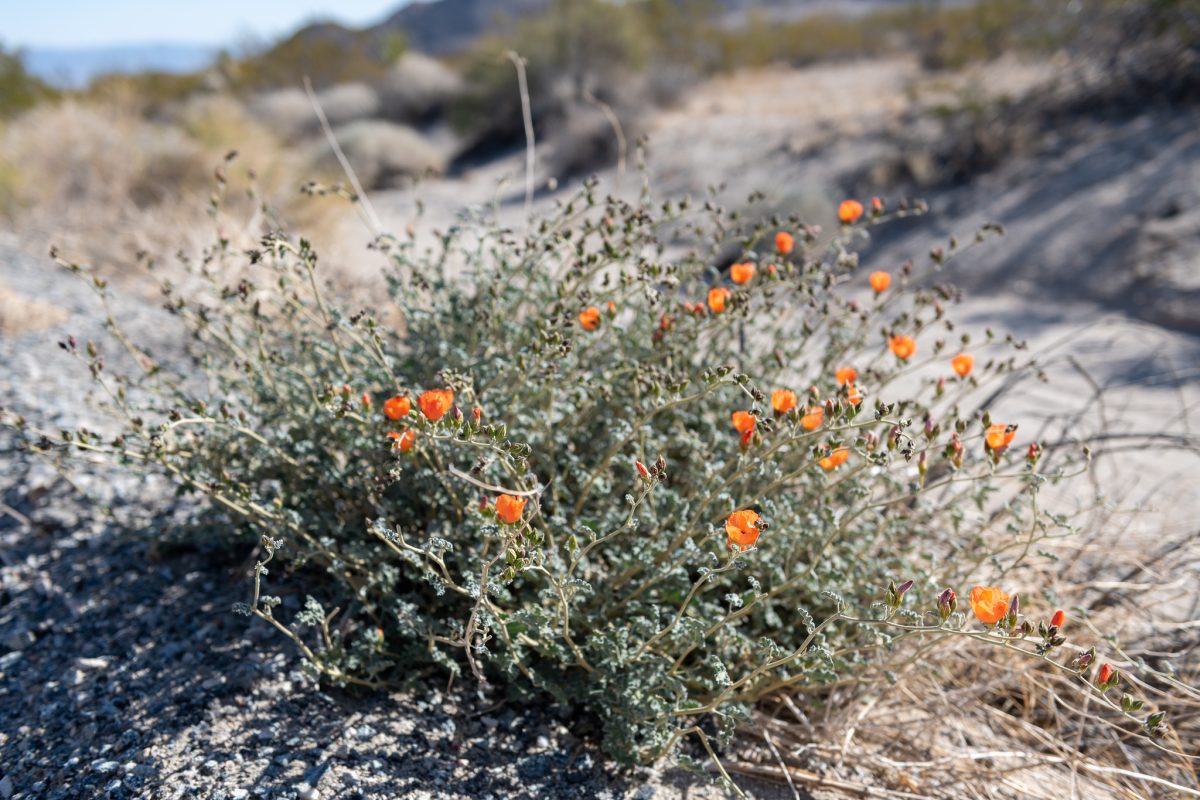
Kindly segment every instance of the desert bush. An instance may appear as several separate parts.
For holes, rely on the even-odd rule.
[[[449,118],[456,128],[486,151],[524,142],[521,101],[512,77],[512,66],[506,54],[514,50],[525,60],[533,121],[539,137],[552,135],[568,115],[571,105],[583,102],[589,92],[613,106],[622,106],[622,92],[649,61],[653,46],[635,11],[595,0],[583,2],[557,2],[549,13],[520,21],[507,35],[484,38],[473,47],[462,70],[467,89],[451,104]]]
[[[309,671],[333,683],[375,687],[412,679],[421,664],[504,684],[514,694],[580,704],[602,724],[605,748],[621,762],[647,762],[676,752],[692,734],[714,755],[713,734],[726,738],[757,702],[784,691],[804,691],[819,704],[822,690],[915,659],[937,659],[936,644],[965,637],[1025,655],[1065,675],[1114,723],[1151,737],[1167,730],[1161,713],[1115,690],[1122,678],[1094,650],[1067,650],[1062,613],[1036,592],[1021,597],[995,586],[1049,542],[1074,535],[1070,516],[1046,501],[1042,489],[1082,470],[1082,454],[1044,449],[1002,408],[981,408],[970,398],[1038,364],[1014,338],[958,329],[949,317],[957,292],[925,280],[999,231],[988,225],[966,244],[952,240],[919,264],[864,275],[854,251],[870,223],[912,214],[921,206],[843,203],[832,239],[793,218],[754,226],[715,206],[599,198],[591,185],[520,234],[478,215],[438,233],[434,247],[418,238],[381,238],[390,292],[381,309],[342,309],[322,283],[317,255],[306,242],[271,230],[248,252],[221,239],[194,263],[187,291],[165,284],[164,300],[191,342],[191,368],[156,362],[113,323],[115,339],[143,371],[117,375],[104,345],[63,341],[104,387],[125,430],[105,437],[83,429],[51,433],[9,416],[32,448],[51,453],[105,453],[137,470],[168,475],[198,500],[195,529],[256,550],[250,601],[237,609],[269,624],[296,644]],[[742,257],[725,272],[716,257],[733,244]]]
[[[315,131],[319,125],[312,104],[304,90],[298,87],[292,87],[263,92],[252,97],[247,104],[253,116],[286,140],[293,140]]]
[[[419,133],[410,127],[381,120],[361,120],[338,127],[333,133],[364,187],[373,188],[390,186],[404,180],[442,172],[446,162],[441,153]],[[317,145],[321,154],[317,160],[323,175],[338,176],[340,169],[329,146],[323,142]]]
[[[331,125],[343,124],[374,116],[378,113],[380,106],[379,96],[373,88],[360,82],[335,85],[323,90],[316,96]],[[313,116],[310,107],[310,117]]]
[[[43,101],[54,98],[57,94],[54,90],[28,72],[20,52],[10,52],[0,45],[0,119],[11,116],[30,108]]]
[[[380,90],[382,115],[389,119],[409,123],[418,123],[445,109],[463,90],[463,82],[458,73],[435,59],[413,52],[407,52],[397,60],[381,83]]]

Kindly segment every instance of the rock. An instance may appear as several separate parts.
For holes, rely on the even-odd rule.
[[[33,633],[27,628],[22,627],[12,632],[5,637],[3,643],[6,648],[11,651],[22,651],[30,645],[34,643],[36,639]]]
[[[301,783],[297,788],[297,796],[298,800],[320,800],[321,796],[318,789],[306,783]]]
[[[82,669],[104,669],[108,667],[109,663],[108,659],[101,657],[81,657],[76,660],[76,665]]]
[[[9,800],[12,796],[14,792],[13,782],[10,776],[6,776],[2,779],[0,779],[0,799],[5,800]]]

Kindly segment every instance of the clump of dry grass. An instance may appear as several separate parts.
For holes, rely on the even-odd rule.
[[[155,118],[145,118],[137,104],[114,96],[102,102],[67,101],[40,106],[12,121],[0,131],[0,211],[7,215],[25,247],[39,252],[52,242],[81,255],[108,275],[126,273],[140,251],[162,258],[198,250],[212,235],[209,198],[215,173],[242,178],[251,189],[222,199],[227,206],[241,209],[249,216],[262,203],[315,228],[316,239],[321,240],[324,215],[311,203],[303,203],[299,191],[311,168],[307,155],[299,149],[285,147],[278,136],[248,113],[242,103],[224,94],[201,94],[174,105]],[[235,150],[240,156],[235,162],[225,158]]]

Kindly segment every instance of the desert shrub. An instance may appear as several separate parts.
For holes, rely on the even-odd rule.
[[[357,81],[373,83],[383,76],[387,66],[370,42],[370,38],[365,32],[349,29],[333,23],[310,25],[258,52],[239,59],[227,57],[221,61],[220,67],[231,87],[240,92],[250,93],[280,87],[295,86],[305,75],[319,88]]]
[[[8,51],[0,44],[0,119],[13,115],[30,108],[42,101],[53,98],[58,94],[44,83],[29,73],[25,67],[21,52]]]
[[[381,83],[380,88],[382,115],[393,120],[411,123],[420,122],[445,109],[463,90],[463,81],[455,71],[435,59],[413,52],[406,52],[394,63]]]
[[[419,133],[410,127],[381,120],[360,120],[338,127],[334,132],[336,138],[350,163],[364,186],[371,188],[390,186],[404,180],[439,173],[444,169],[445,161],[441,153]],[[321,154],[317,159],[323,175],[338,176],[340,169],[329,146],[323,142],[317,145]]]
[[[632,77],[647,64],[654,48],[635,11],[596,0],[582,2],[557,2],[547,14],[519,21],[510,32],[482,39],[472,49],[462,70],[467,89],[451,104],[449,118],[459,131],[479,143],[482,149],[502,148],[525,141],[520,100],[506,53],[514,50],[526,61],[533,120],[539,136],[550,136],[567,116],[571,105],[582,102],[589,91],[614,106],[621,105],[621,93]]]
[[[248,101],[247,106],[255,118],[272,129],[284,139],[293,140],[316,131],[319,124],[311,102],[304,90],[298,87],[292,87],[263,92],[254,96]]]
[[[361,82],[355,82],[332,86],[318,93],[317,98],[331,125],[344,124],[376,115],[380,107],[379,96],[373,88]]]
[[[754,226],[712,204],[599,199],[591,183],[555,213],[518,234],[481,216],[466,218],[434,239],[381,237],[390,293],[378,309],[341,308],[322,283],[317,255],[306,242],[272,230],[249,252],[222,239],[193,264],[186,291],[165,284],[164,300],[192,344],[190,368],[156,362],[114,324],[115,339],[143,371],[112,374],[117,358],[95,343],[63,342],[105,388],[124,429],[118,434],[43,431],[10,416],[32,448],[51,453],[105,453],[139,471],[167,474],[197,500],[196,529],[256,550],[252,595],[238,610],[267,622],[293,641],[310,671],[336,684],[378,686],[413,678],[421,664],[504,684],[515,694],[580,704],[601,722],[607,751],[623,762],[650,761],[679,751],[684,737],[728,736],[756,702],[784,690],[802,690],[818,704],[823,689],[918,658],[935,659],[937,642],[963,636],[1025,654],[1095,693],[1089,704],[1135,733],[1163,733],[1162,714],[1112,690],[1121,679],[1091,651],[1066,651],[1061,618],[1048,598],[989,589],[1051,541],[1074,535],[1070,520],[1041,490],[1078,472],[1080,454],[1042,449],[1020,421],[971,401],[997,382],[1038,366],[1018,340],[956,328],[949,316],[958,294],[936,283],[936,271],[997,232],[989,225],[965,245],[952,240],[919,264],[864,275],[853,249],[871,223],[918,211],[845,203],[832,239],[792,218]],[[724,272],[716,257],[733,245],[742,255]]]

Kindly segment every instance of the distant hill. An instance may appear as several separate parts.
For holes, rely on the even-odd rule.
[[[554,0],[419,0],[403,5],[377,25],[358,32],[366,35],[357,41],[366,41],[376,46],[390,35],[402,34],[412,48],[433,55],[448,55],[465,49],[500,22],[544,12]],[[751,14],[758,14],[777,21],[790,21],[820,13],[863,14],[882,8],[908,5],[912,0],[714,0],[712,6],[729,26],[742,25]],[[337,34],[346,45],[352,41],[353,32],[343,28],[335,32],[327,25],[313,25],[298,32],[297,39],[325,39]],[[945,5],[962,5],[972,0],[942,0]],[[676,0],[683,5],[689,0]],[[631,4],[637,0],[622,0]]]
[[[151,43],[97,47],[57,48],[34,47],[23,50],[24,64],[29,72],[48,83],[61,88],[80,88],[99,75],[116,72],[159,71],[177,73],[193,72],[208,66],[218,54],[218,48],[206,45]]]
[[[513,19],[543,11],[550,5],[551,0],[427,0],[404,5],[372,30],[380,33],[403,32],[412,48],[434,55],[442,55],[465,49],[499,19]]]

